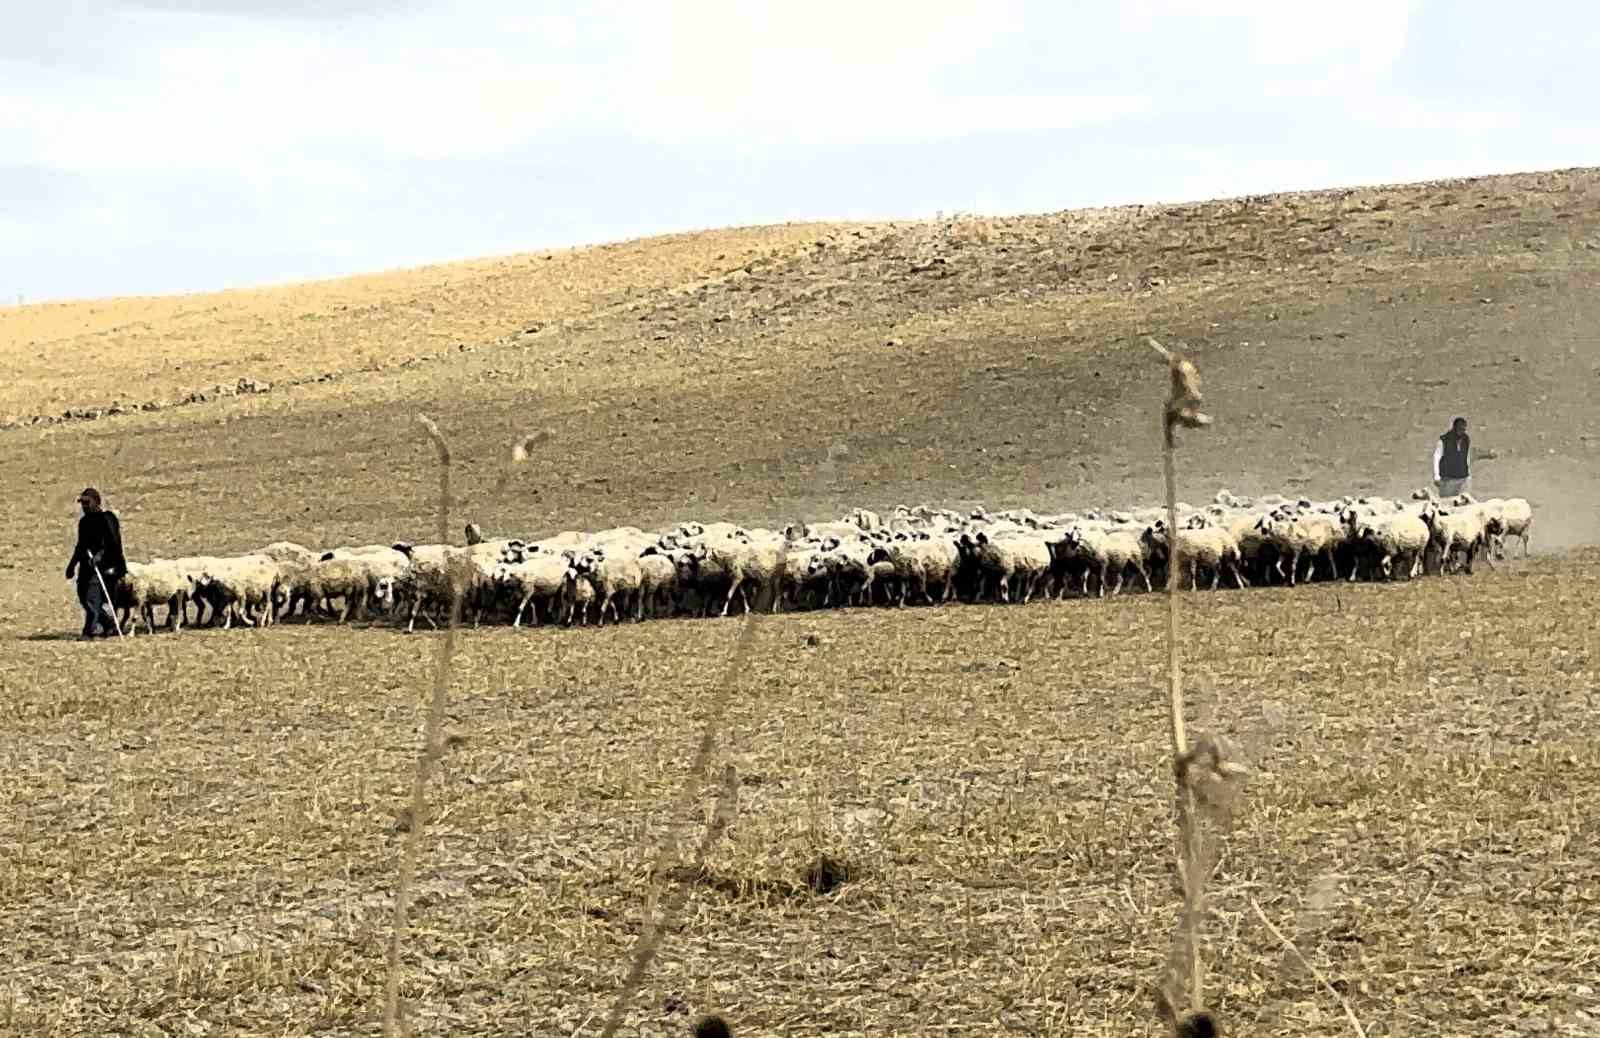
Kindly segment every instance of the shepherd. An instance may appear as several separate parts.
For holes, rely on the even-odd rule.
[[[66,570],[67,580],[76,578],[77,594],[85,614],[81,640],[94,638],[98,627],[103,637],[119,633],[110,600],[111,591],[127,570],[120,530],[120,522],[115,513],[103,507],[101,495],[95,487],[88,487],[77,498],[83,512],[78,523],[77,542]]]
[[[1456,417],[1449,431],[1441,435],[1432,458],[1435,484],[1440,498],[1448,498],[1466,492],[1470,481],[1469,455],[1470,449],[1470,439],[1467,433],[1467,423],[1464,417]]]

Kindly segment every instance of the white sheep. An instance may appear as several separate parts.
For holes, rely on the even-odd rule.
[[[1050,578],[1052,559],[1046,539],[1035,532],[997,529],[991,531],[979,530],[975,533],[963,534],[959,543],[967,545],[985,581],[991,578],[995,581],[996,596],[1001,603],[1011,602],[1010,591],[1014,580],[1019,584],[1019,602],[1025,603],[1031,599],[1042,583]]]
[[[1326,557],[1332,579],[1338,579],[1335,551],[1345,541],[1346,531],[1333,517],[1303,510],[1296,513],[1280,508],[1259,520],[1257,527],[1267,542],[1279,554],[1274,567],[1280,577],[1286,577],[1290,587],[1296,584],[1300,560],[1306,558],[1306,569],[1302,581],[1313,577],[1317,556]],[[1290,564],[1286,575],[1283,566],[1286,558]]]
[[[1430,549],[1437,560],[1439,574],[1462,572],[1472,574],[1474,561],[1486,544],[1485,517],[1480,509],[1473,505],[1452,509],[1445,509],[1430,503],[1421,516],[1430,529]],[[1485,561],[1494,569],[1493,560],[1486,554]]]
[[[1481,508],[1486,517],[1486,531],[1491,541],[1494,556],[1502,559],[1506,558],[1504,541],[1511,536],[1521,540],[1522,557],[1527,558],[1533,517],[1530,503],[1524,498],[1517,497],[1506,499],[1495,498],[1481,503]]]
[[[167,627],[175,632],[180,631],[190,591],[190,584],[184,571],[173,561],[156,559],[149,563],[130,562],[112,592],[114,606],[125,610],[124,623],[131,617],[134,622],[129,629],[130,634],[136,633],[138,619],[144,621],[147,632],[154,634],[154,606],[160,604],[167,608]]]
[[[1430,528],[1419,516],[1408,513],[1369,515],[1362,516],[1354,509],[1346,514],[1352,518],[1356,540],[1376,556],[1378,568],[1386,579],[1394,579],[1393,563],[1399,559],[1409,579],[1414,578],[1422,571],[1424,555],[1430,540]],[[1353,568],[1349,579],[1354,580],[1356,575]]]
[[[647,616],[653,619],[661,615],[663,611],[670,613],[674,597],[678,589],[678,570],[676,560],[662,553],[653,546],[647,546],[638,559],[641,578],[639,592],[641,618]]]
[[[619,598],[625,608],[631,605],[636,620],[642,619],[643,598],[641,594],[643,575],[637,555],[608,553],[603,546],[596,546],[575,559],[571,567],[579,574],[588,578],[599,599],[599,625],[604,626],[607,610],[611,612],[614,621],[620,623],[620,611],[617,604]]]
[[[1092,522],[1080,521],[1069,526],[1051,551],[1060,573],[1059,597],[1064,598],[1068,589],[1072,570],[1081,566],[1083,595],[1088,596],[1089,578],[1092,574],[1098,578],[1098,597],[1105,597],[1109,577],[1115,578],[1110,590],[1113,596],[1121,593],[1127,571],[1132,568],[1143,581],[1147,591],[1152,590],[1146,554],[1137,528],[1130,526],[1109,527]]]
[[[213,605],[213,621],[219,610],[224,619],[223,629],[230,629],[234,618],[257,627],[270,625],[273,620],[280,584],[278,563],[267,556],[258,554],[214,559],[206,563],[193,583],[195,593]]]
[[[539,622],[538,604],[541,600],[549,607],[554,606],[563,594],[570,561],[559,555],[535,554],[519,563],[501,563],[493,573],[496,586],[516,595],[518,602],[512,627],[521,627],[523,612],[531,609],[531,621],[536,626]]]
[[[751,611],[749,588],[754,585],[758,595],[769,591],[773,597],[770,611],[775,612],[787,557],[787,544],[782,536],[768,534],[763,536],[733,536],[704,539],[692,545],[678,557],[679,582],[703,590],[727,585],[721,615],[726,616],[736,592],[741,596],[746,614]]]
[[[1249,586],[1240,569],[1242,559],[1238,544],[1227,530],[1220,527],[1209,526],[1198,529],[1181,529],[1176,532],[1180,569],[1176,583],[1181,588],[1184,571],[1188,573],[1190,590],[1197,590],[1199,573],[1203,569],[1211,574],[1210,590],[1217,590],[1224,574],[1231,574],[1239,590]],[[1162,558],[1168,566],[1172,566],[1171,543],[1165,521],[1159,520],[1144,531],[1140,539],[1148,550]]]

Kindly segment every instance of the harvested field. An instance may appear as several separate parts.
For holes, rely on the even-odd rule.
[[[0,1030],[21,1034],[377,1034],[398,849],[438,635],[300,625],[80,645],[66,564],[73,497],[92,482],[122,516],[130,557],[249,549],[277,537],[324,545],[433,534],[437,471],[413,414],[433,414],[457,449],[455,520],[520,534],[727,516],[771,524],[919,500],[1061,508],[1160,498],[1159,409],[1166,382],[1141,336],[1189,343],[1218,426],[1183,436],[1181,494],[1359,491],[1402,496],[1423,483],[1434,436],[1465,413],[1480,452],[1474,492],[1528,496],[1536,509],[1535,557],[1470,577],[1183,596],[1194,727],[1234,735],[1255,770],[1223,835],[1207,929],[1208,991],[1230,1033],[1297,1035],[1346,1031],[1340,1006],[1253,918],[1252,898],[1348,1000],[1370,1036],[1479,1031],[1590,1035],[1600,1026],[1596,792],[1600,662],[1600,474],[1589,461],[1600,320],[1600,174],[1573,172],[1014,220],[862,227],[793,228],[677,240],[662,258],[646,242],[549,261],[591,265],[559,299],[495,293],[492,261],[448,276],[462,319],[318,336],[276,331],[264,371],[225,347],[228,330],[346,305],[347,282],[216,296],[212,332],[181,326],[182,301],[102,302],[0,310],[0,352],[34,374],[8,384],[3,409],[21,419],[104,408],[126,378],[168,397],[191,386],[152,358],[209,355],[204,384],[259,377],[271,390],[134,414],[0,428],[0,701],[0,847]],[[741,620],[459,634],[442,766],[431,789],[402,988],[418,1033],[596,1033],[629,966],[660,841],[677,822],[690,858],[713,796],[672,817],[704,720],[727,692],[714,769],[735,767],[738,813],[699,871],[673,870],[689,899],[635,1000],[627,1033],[683,1035],[697,1012],[725,1009],[739,1034],[1157,1034],[1150,1008],[1177,916],[1159,595],[1104,601],[763,616],[728,677]],[[327,353],[422,355],[438,335],[472,337],[466,351],[319,380]],[[74,339],[139,320],[147,347],[106,349],[80,375]],[[433,297],[402,274],[367,284],[374,307]],[[510,442],[539,427],[555,434],[501,486]]]

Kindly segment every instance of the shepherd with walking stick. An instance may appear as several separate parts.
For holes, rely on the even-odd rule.
[[[81,638],[87,640],[95,637],[97,627],[102,636],[121,635],[120,625],[116,619],[111,591],[127,570],[120,531],[120,522],[115,513],[103,507],[101,495],[96,488],[88,487],[77,498],[83,512],[78,523],[77,542],[66,570],[68,580],[76,579],[78,597],[86,615]]]

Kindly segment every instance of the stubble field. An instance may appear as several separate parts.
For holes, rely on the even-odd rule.
[[[296,625],[83,645],[65,567],[76,491],[93,482],[122,515],[131,557],[245,550],[279,538],[319,545],[433,537],[437,471],[414,414],[435,417],[459,456],[451,535],[469,518],[498,534],[719,518],[769,524],[903,502],[1048,508],[1160,500],[1159,411],[1165,380],[1142,335],[1188,344],[1217,427],[1184,437],[1181,492],[1407,493],[1424,482],[1433,439],[1458,412],[1473,422],[1479,495],[1523,494],[1536,506],[1535,556],[1466,578],[1184,595],[1193,726],[1234,736],[1255,771],[1221,830],[1207,929],[1208,993],[1231,1033],[1339,1033],[1342,1008],[1254,918],[1252,898],[1344,996],[1371,1036],[1503,1030],[1588,1035],[1600,1027],[1595,802],[1600,476],[1593,463],[1600,175],[1567,173],[1010,220],[760,229],[188,300],[110,301],[0,311],[6,428],[0,430],[0,718],[9,736],[0,748],[0,1029],[29,1034],[376,1034],[393,883],[437,635]],[[737,775],[737,815],[698,873],[676,868],[665,888],[689,896],[635,1000],[629,1033],[684,1034],[694,1013],[724,1009],[740,1034],[1157,1033],[1150,1007],[1177,917],[1158,595],[1109,601],[786,614],[745,622],[671,620],[613,629],[461,632],[451,688],[448,749],[432,788],[402,990],[418,1033],[595,1033],[629,967],[661,842],[674,831],[691,859],[725,764]],[[711,780],[688,812],[674,810],[707,717],[722,704]],[[512,440],[541,428],[553,434],[524,466],[507,465]],[[267,392],[176,402],[238,378],[271,385]],[[148,411],[59,422],[122,402]]]

